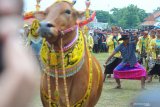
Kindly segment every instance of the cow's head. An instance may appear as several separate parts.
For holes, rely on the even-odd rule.
[[[46,38],[49,43],[52,44],[57,41],[58,41],[58,39],[60,35],[59,36],[59,31],[62,31],[67,29],[77,24],[77,19],[83,15],[85,13],[83,12],[76,11],[73,7],[73,4],[64,0],[62,0],[60,1],[55,3],[45,10],[47,11],[43,12],[45,13],[45,17],[44,22],[43,20],[40,24],[40,29],[39,31],[42,36]],[[70,32],[70,34],[64,35],[63,40],[64,38],[66,39],[70,38],[71,33],[73,33],[74,32]]]

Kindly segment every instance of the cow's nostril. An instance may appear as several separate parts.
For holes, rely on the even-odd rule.
[[[55,27],[55,26],[49,23],[48,22],[47,27]]]

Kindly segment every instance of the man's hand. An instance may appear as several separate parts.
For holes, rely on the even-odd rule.
[[[108,58],[105,63],[105,66],[107,64],[116,53],[117,52],[113,52]]]
[[[104,64],[103,67],[106,68],[106,64]]]
[[[108,62],[108,58],[105,62],[105,66]]]

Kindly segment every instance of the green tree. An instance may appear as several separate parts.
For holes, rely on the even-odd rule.
[[[110,23],[112,19],[111,18],[111,14],[110,16],[109,12],[100,10],[101,11],[97,10],[99,11],[96,11],[96,16],[99,22],[108,23]]]
[[[113,18],[112,24],[120,26],[124,28],[134,28],[138,27],[138,26],[142,21],[143,23],[144,18],[147,17],[147,13],[144,11],[146,10],[140,9],[136,6],[134,5],[129,5],[128,7],[120,8],[122,9],[114,8],[111,10],[112,14],[112,20]]]
[[[153,11],[156,12],[160,11],[160,7],[156,7],[158,8]]]
[[[119,8],[115,8],[111,9],[111,13],[110,13],[106,11],[102,11],[100,10],[96,11],[97,15],[97,18],[99,22],[108,23],[111,25],[117,25],[123,28],[134,28],[138,27],[138,25],[144,21],[144,17],[145,18],[149,15],[144,11],[146,10],[141,9],[136,6],[132,4],[128,6],[120,9]]]
[[[143,23],[144,19],[149,15],[144,11],[146,10],[140,9],[138,11],[138,15],[141,23],[142,21]]]

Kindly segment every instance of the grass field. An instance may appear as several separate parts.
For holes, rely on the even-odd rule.
[[[154,87],[158,87],[160,83],[159,84],[158,80],[155,80],[151,83],[146,85],[146,90],[142,90],[141,91],[140,85],[140,81],[134,81],[126,80],[122,80],[122,89],[114,89],[114,88],[116,85],[114,79],[106,79],[106,82],[104,84],[103,89],[100,100],[96,106],[97,107],[130,107],[130,103],[132,103],[135,97],[141,93],[147,90],[151,90]],[[107,57],[107,53],[101,53],[99,54],[94,54],[99,61],[101,65],[102,66]],[[43,107],[40,101],[40,99],[39,95],[37,95],[34,100],[33,105],[30,107]]]

